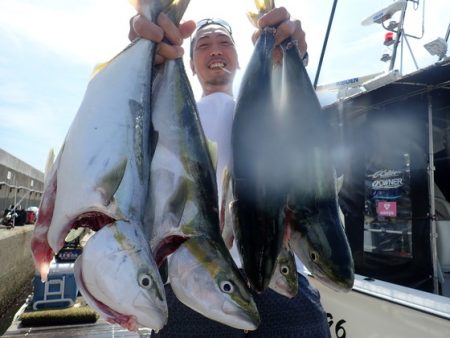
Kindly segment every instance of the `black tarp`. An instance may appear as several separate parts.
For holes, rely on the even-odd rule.
[[[435,170],[436,183],[446,197],[450,199],[449,159],[450,139],[450,61],[447,60],[406,76],[401,79],[369,92],[357,95],[325,108],[336,133],[336,166],[339,173],[344,175],[344,184],[340,194],[340,203],[345,216],[347,235],[354,255],[356,272],[367,276],[432,292],[433,269],[430,242],[430,205],[427,170],[429,154],[428,109],[431,101],[433,116],[433,128],[436,132],[435,139]],[[397,209],[394,217],[379,217],[374,211],[379,201],[392,203]],[[386,233],[386,229],[405,229],[409,227],[411,231],[409,237],[406,230],[403,236]],[[398,186],[392,185],[387,192],[370,188],[397,181],[402,183]],[[391,176],[381,183],[373,178],[383,171]],[[402,246],[409,239],[412,247]],[[369,236],[375,240],[368,241]]]

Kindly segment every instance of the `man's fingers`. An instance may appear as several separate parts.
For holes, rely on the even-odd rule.
[[[156,54],[154,60],[154,64],[157,65],[164,63],[166,60],[160,55]]]
[[[168,44],[163,42],[162,42],[157,45],[156,54],[160,56],[165,59],[175,59],[183,56],[184,52],[184,50],[182,47]]]
[[[305,55],[307,50],[306,35],[303,29],[302,30],[301,21],[299,20],[295,20],[297,21],[294,21],[296,25],[296,28],[293,35],[293,39],[294,39],[298,41],[298,47],[301,55],[303,56]]]
[[[177,26],[169,18],[165,13],[161,13],[158,17],[157,19],[157,23],[161,28],[164,32],[164,35],[167,40],[174,45],[181,45],[183,41],[183,39]]]
[[[136,16],[136,15],[132,17],[131,17],[129,21],[129,31],[128,38],[131,42],[132,41],[138,37],[138,36],[134,28],[134,26],[133,22]]]
[[[293,21],[285,20],[287,21],[282,22],[277,28],[275,36],[275,45],[279,45],[280,44],[286,39],[289,37],[293,36],[294,32],[295,32],[296,26]]]
[[[278,7],[273,9],[261,17],[258,21],[258,25],[260,29],[269,26],[275,26],[281,22],[283,22],[290,19],[290,15],[286,8],[282,7]]]
[[[195,30],[196,28],[196,24],[194,21],[190,20],[180,24],[179,29],[181,35],[183,39],[190,37]]]
[[[283,7],[275,8],[264,15],[258,20],[258,25],[260,29],[271,26],[276,27],[275,44],[277,46],[283,42],[286,39],[290,37],[298,42],[298,48],[302,56],[306,53],[307,47],[305,38],[305,34],[302,28],[300,20],[291,20],[289,12]],[[253,33],[252,40],[255,44],[255,42],[259,34]],[[274,54],[274,61],[276,61],[278,52],[277,50]]]
[[[280,24],[277,29],[275,37],[275,45],[279,45],[285,40],[290,37],[297,42],[298,48],[302,57],[306,53],[307,47],[305,37],[305,33],[302,28],[300,20],[296,20],[292,21],[288,20]]]
[[[195,28],[195,22],[189,20],[178,27],[168,18],[166,14],[162,13],[158,16],[156,24],[147,20],[147,19],[139,14],[133,16],[130,20],[129,40],[133,40],[138,37],[141,37],[158,43],[156,47],[155,64],[160,64],[169,59],[175,59],[183,56],[184,52],[183,48],[181,46],[183,39],[191,35]],[[161,42],[163,38],[167,39],[167,42]]]
[[[155,42],[159,42],[163,39],[164,35],[164,31],[159,27],[155,24],[149,21],[144,17],[139,14],[135,16],[130,20],[130,28],[129,37],[131,41],[137,37],[141,37]]]

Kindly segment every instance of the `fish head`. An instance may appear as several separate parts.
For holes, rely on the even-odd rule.
[[[309,271],[324,284],[334,290],[347,292],[352,288],[354,280],[354,266],[352,256],[347,239],[337,213],[334,218],[325,204],[318,208],[318,212],[311,214],[307,217],[302,219],[298,219],[290,223],[291,231],[289,242],[292,249]]]
[[[80,227],[86,227],[94,231],[96,231],[102,227],[113,222],[118,219],[126,219],[119,206],[121,203],[115,199],[120,186],[120,193],[123,195],[129,184],[121,184],[124,180],[128,182],[131,171],[126,171],[128,164],[128,157],[124,156],[116,160],[107,170],[101,166],[98,167],[106,170],[100,170],[92,181],[86,179],[89,183],[81,183],[72,180],[67,170],[67,166],[58,171],[55,184],[55,193],[53,197],[54,210],[49,221],[47,239],[49,245],[56,254],[64,245],[66,237],[72,229],[76,229]],[[71,156],[68,150],[67,154],[62,153],[62,160]],[[93,163],[89,170],[96,171],[96,167]],[[66,144],[64,149],[71,149]],[[71,195],[67,194],[69,190]]]
[[[298,279],[297,270],[295,262],[295,258],[292,252],[287,248],[283,247],[280,252],[279,256],[278,256],[275,269],[269,284],[270,288],[280,294],[289,298],[293,298],[298,292]]]
[[[89,304],[110,322],[116,323],[134,332],[138,327],[144,327],[159,330],[166,324],[168,312],[163,284],[150,250],[140,229],[136,224],[118,221],[101,229],[89,240],[84,248],[83,253],[77,260],[75,266],[75,277],[81,292]]]
[[[258,327],[260,320],[256,305],[236,266],[224,245],[203,237],[191,237],[180,246],[169,258],[169,274],[170,284],[175,294],[180,301],[194,310],[211,319],[232,327],[245,330],[254,330]]]

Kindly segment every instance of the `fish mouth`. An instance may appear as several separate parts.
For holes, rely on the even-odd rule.
[[[250,331],[256,330],[260,323],[260,318],[258,312],[244,310],[244,312],[234,304],[231,303],[231,302],[225,301],[222,307],[222,311],[229,316],[231,322],[228,322],[228,325],[239,329],[246,330],[252,330]],[[252,304],[256,308],[256,304]]]
[[[338,280],[339,281],[334,280],[330,281],[330,278],[325,277],[321,276],[317,276],[318,280],[320,280],[323,284],[327,286],[331,289],[337,292],[349,292],[352,288],[354,283],[354,279]]]
[[[68,233],[71,229],[75,229],[81,227],[86,227],[94,231],[98,231],[106,225],[118,220],[105,214],[100,212],[93,211],[89,211],[80,215],[72,221]]]
[[[354,274],[351,268],[341,270],[337,269],[329,268],[330,269],[321,268],[320,264],[316,264],[313,269],[313,275],[325,285],[331,289],[338,292],[347,292],[351,290],[353,286],[354,282]]]
[[[98,231],[106,225],[118,220],[104,213],[95,210],[91,210],[83,213],[76,217],[67,223],[60,232],[53,233],[50,228],[48,240],[50,246],[56,254],[64,245],[65,239],[69,233],[72,229],[76,229],[82,227],[88,228],[94,231]]]
[[[167,323],[168,313],[167,305],[165,300],[160,302],[155,301],[145,293],[141,292],[136,297],[133,302],[134,307],[142,312],[145,316],[152,313],[155,314],[151,316],[151,322],[145,321],[139,323],[144,326],[152,329],[158,331],[164,327]],[[148,304],[153,304],[153,306],[149,306]]]
[[[93,294],[88,290],[84,282],[83,275],[80,270],[79,277],[76,281],[80,288],[83,292],[91,301],[95,303],[96,309],[102,312],[102,315],[106,318],[107,322],[113,324],[117,324],[131,331],[137,331],[138,327],[137,320],[135,316],[122,314],[114,310],[107,305],[95,298]]]

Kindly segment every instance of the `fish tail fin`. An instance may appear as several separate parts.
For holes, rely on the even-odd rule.
[[[172,19],[174,23],[178,24],[183,16],[185,12],[190,1],[191,0],[174,0],[169,2],[171,3],[164,10],[164,11],[168,16],[168,17]]]
[[[111,61],[110,59],[109,61],[98,63],[94,66],[91,76],[91,79],[95,77],[98,73],[108,66],[108,65]]]
[[[258,19],[266,13],[275,8],[275,5],[274,0],[254,0],[256,6],[257,12],[250,12],[252,11],[247,12],[247,17],[251,23],[252,24],[257,28],[259,28],[258,25]]]
[[[159,13],[164,12],[176,23],[180,21],[190,1],[191,0],[162,0],[158,1],[146,0],[128,0],[131,4],[136,10],[136,11],[150,20],[155,16],[159,15]]]
[[[271,10],[275,8],[275,5],[274,0],[254,0],[255,2],[255,4],[260,14],[266,13]]]
[[[249,11],[249,12],[246,13],[249,20],[251,24],[257,28],[258,28],[258,24],[257,23],[259,19],[260,15],[258,13]]]
[[[138,13],[144,15],[146,18],[151,19],[152,4],[151,6],[152,1],[150,0],[129,0],[129,3],[135,8]]]

